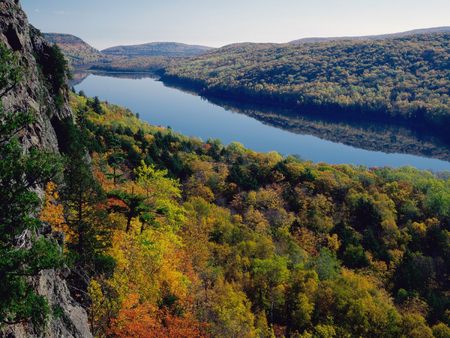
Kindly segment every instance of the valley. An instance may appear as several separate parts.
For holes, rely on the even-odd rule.
[[[0,0],[0,338],[347,338],[450,338],[450,66],[450,28],[446,26],[450,4],[437,0],[419,2],[379,0],[375,3],[360,1],[246,1],[208,2],[162,1],[106,2],[100,1]],[[404,30],[425,25],[432,28]],[[52,32],[72,32],[77,35],[40,32]]]
[[[193,91],[211,100],[233,102],[243,105],[270,106],[279,111],[292,111],[286,115],[300,115],[349,123],[358,122],[401,126],[419,133],[432,134],[446,144],[450,143],[447,128],[450,123],[450,98],[446,56],[449,50],[448,39],[450,28],[442,27],[388,35],[344,38],[327,38],[323,40],[305,39],[300,43],[294,41],[288,44],[235,44],[216,49],[200,46],[194,46],[172,43],[152,43],[136,46],[113,47],[101,53],[102,57],[92,64],[86,60],[84,68],[89,68],[93,71],[123,73],[147,73],[159,76],[166,83]],[[71,51],[68,44],[58,44],[71,60]],[[81,67],[74,65],[74,70]]]
[[[124,74],[107,72],[90,75],[86,73],[84,78],[75,85],[77,91],[81,90],[90,96],[97,96],[101,99],[128,107],[139,114],[140,118],[154,125],[169,126],[174,130],[190,136],[199,137],[205,141],[209,139],[219,139],[226,144],[236,141],[253,150],[266,152],[275,151],[285,155],[296,155],[306,160],[339,164],[345,163],[370,167],[391,166],[397,167],[410,165],[418,168],[439,171],[450,170],[450,155],[447,145],[437,138],[405,128],[380,124],[345,123],[339,120],[321,119],[313,115],[298,114],[297,112],[262,105],[246,104],[230,100],[220,100],[202,97],[185,87],[176,87],[171,83],[166,83],[155,77],[148,77],[148,74]],[[129,91],[124,93],[123,89],[128,87]]]

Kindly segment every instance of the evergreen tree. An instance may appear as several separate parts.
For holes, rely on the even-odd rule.
[[[91,104],[91,106],[95,113],[99,114],[103,114],[103,109],[101,105],[101,103],[98,97],[96,96],[95,96]]]
[[[33,189],[41,187],[57,174],[61,168],[61,162],[59,156],[32,148],[28,152],[24,153],[16,134],[34,120],[32,114],[25,112],[7,112],[0,106],[0,257],[0,325],[15,323],[31,320],[34,325],[39,326],[43,325],[49,312],[48,305],[45,298],[36,294],[29,282],[29,277],[36,276],[41,270],[58,267],[62,262],[61,251],[56,242],[39,235],[43,225],[36,216],[41,201]],[[21,71],[16,57],[4,46],[0,44],[0,100],[17,85],[21,77]]]
[[[73,235],[73,239],[68,245],[77,287],[87,287],[91,277],[104,273],[108,273],[113,268],[114,264],[110,257],[104,254],[105,250],[110,244],[110,232],[104,222],[107,217],[104,210],[99,207],[105,198],[103,191],[93,175],[89,161],[86,145],[87,136],[82,125],[75,125],[70,119],[64,122],[64,133],[67,138],[63,147],[67,161],[64,172],[64,186],[61,192],[61,197],[66,210],[66,220],[68,227]]]
[[[123,205],[114,205],[112,208],[113,211],[116,211],[124,214],[126,218],[126,233],[130,232],[131,228],[131,221],[135,218],[140,218],[144,223],[152,219],[149,213],[153,209],[146,201],[148,196],[141,194],[133,192],[135,191],[128,192],[120,190],[116,190],[109,193],[109,197],[121,201]],[[144,229],[142,226],[141,233]]]

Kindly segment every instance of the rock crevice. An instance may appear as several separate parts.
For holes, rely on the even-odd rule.
[[[53,92],[51,86],[52,81],[51,74],[45,74],[39,62],[47,57],[51,47],[44,39],[38,30],[29,24],[26,16],[17,0],[0,0],[0,42],[17,53],[20,64],[24,71],[23,80],[2,98],[2,104],[6,111],[29,111],[35,113],[36,118],[34,123],[22,131],[19,136],[25,150],[34,147],[55,152],[59,151],[56,127],[63,119],[72,118],[72,114],[68,100],[68,93],[64,92],[58,101]],[[32,282],[37,292],[46,298],[52,311],[45,330],[38,331],[29,323],[21,323],[0,328],[0,337],[45,337],[54,338],[59,337],[88,338],[92,337],[89,326],[87,314],[84,308],[71,297],[63,271],[51,270],[45,270],[35,277]]]

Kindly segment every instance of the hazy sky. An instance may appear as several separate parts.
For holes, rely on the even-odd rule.
[[[219,0],[22,0],[22,4],[29,17],[31,23],[44,32],[70,33],[79,36],[97,48],[102,49],[113,45],[143,43],[155,41],[171,41],[219,46],[235,42],[285,42],[304,37],[380,34],[420,28],[450,25],[450,0]]]

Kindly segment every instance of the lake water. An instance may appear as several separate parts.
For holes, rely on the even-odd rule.
[[[111,103],[122,105],[139,114],[141,119],[155,125],[170,126],[173,130],[188,136],[194,136],[206,140],[210,138],[220,139],[224,145],[234,141],[242,143],[245,147],[261,152],[276,151],[284,155],[297,155],[306,160],[336,164],[346,163],[371,167],[390,166],[394,167],[409,166],[436,171],[450,171],[450,161],[402,153],[385,153],[381,151],[367,150],[311,135],[294,132],[269,125],[249,116],[210,102],[199,96],[177,89],[166,86],[162,82],[150,77],[137,79],[91,74],[75,86],[76,91],[82,90],[89,96],[96,96]],[[444,148],[444,152],[449,150]]]

